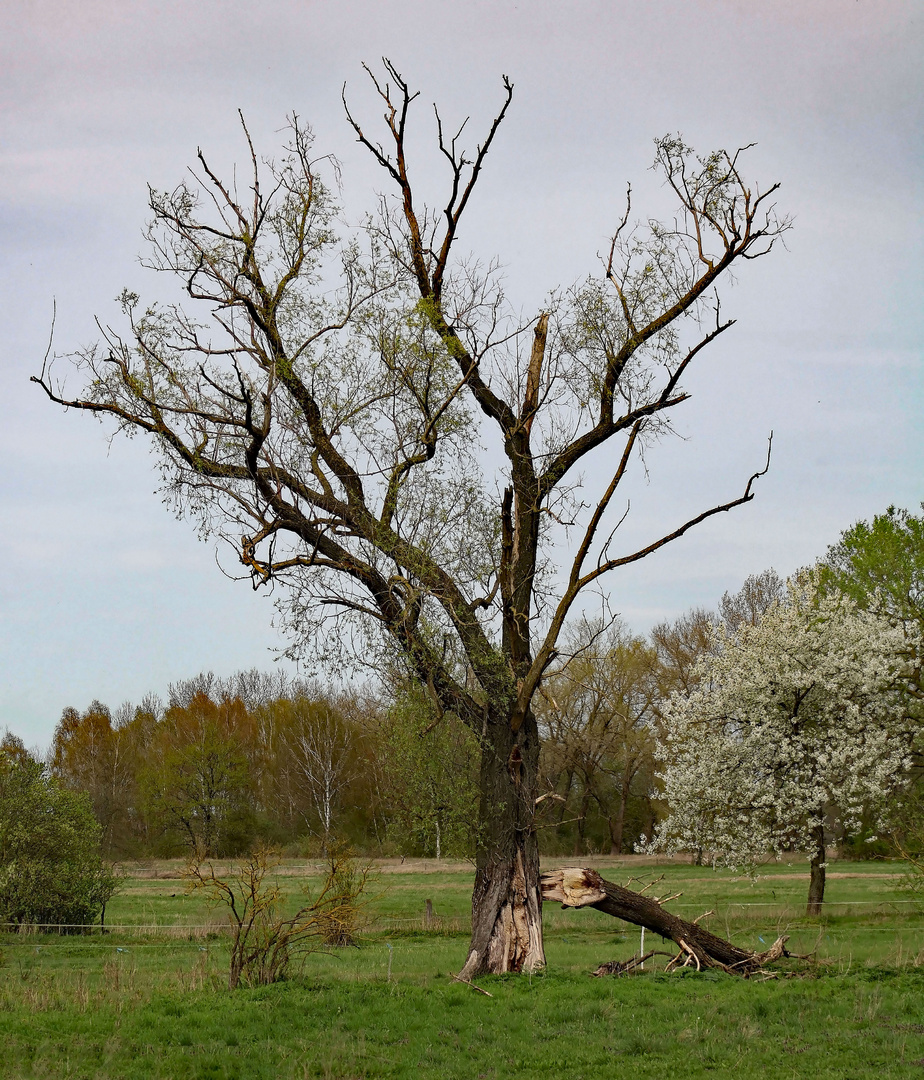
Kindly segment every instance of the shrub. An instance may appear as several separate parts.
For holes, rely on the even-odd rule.
[[[282,897],[275,870],[281,860],[274,849],[259,848],[229,868],[227,873],[220,875],[211,862],[191,861],[185,871],[188,891],[204,890],[212,906],[226,907],[232,936],[228,987],[233,989],[242,984],[249,986],[272,984],[285,978],[295,957],[320,948],[351,944],[359,927],[368,879],[368,870],[357,865],[349,852],[337,849],[329,854],[326,876],[318,896],[287,918],[281,913]]]
[[[67,930],[79,929],[103,919],[106,903],[118,887],[118,880],[100,856],[101,829],[94,816],[88,795],[67,790],[54,778],[47,775],[42,764],[31,759],[17,760],[6,754],[0,754],[0,922],[16,924],[51,924]]]

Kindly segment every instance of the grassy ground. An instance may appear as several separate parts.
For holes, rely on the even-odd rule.
[[[603,960],[627,958],[639,948],[639,932],[597,912],[546,910],[548,972],[542,976],[482,979],[488,998],[451,979],[464,957],[471,870],[463,864],[384,864],[376,886],[375,918],[358,948],[309,956],[300,976],[272,987],[230,993],[223,988],[228,954],[216,914],[184,890],[175,863],[142,868],[106,913],[114,932],[105,936],[7,935],[0,952],[0,1077],[287,1078],[434,1077],[438,1078],[748,1076],[810,1077],[924,1076],[924,913],[898,890],[892,868],[879,864],[834,864],[829,875],[829,911],[822,920],[805,919],[806,867],[775,866],[754,883],[729,873],[685,865],[640,865],[636,860],[596,860],[599,871],[614,881],[665,874],[655,893],[684,893],[669,907],[691,918],[713,908],[710,927],[744,945],[757,947],[786,931],[796,951],[818,950],[800,975],[758,983],[712,973],[664,975],[662,957],[642,975],[625,979],[591,980],[586,973]],[[292,903],[318,868],[292,863],[284,879]],[[424,921],[425,900],[431,899],[437,919],[428,929]]]

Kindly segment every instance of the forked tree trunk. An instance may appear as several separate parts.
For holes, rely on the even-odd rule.
[[[823,906],[826,872],[826,852],[824,830],[824,825],[820,824],[814,831],[814,848],[811,861],[809,894],[806,914],[810,916],[821,915]]]
[[[535,830],[535,803],[538,793],[539,736],[535,719],[529,713],[517,733],[512,732],[508,717],[491,717],[482,740],[480,827],[472,905],[472,929],[470,949],[459,978],[468,979],[480,974],[538,970],[545,965],[542,931],[538,841]]]
[[[567,810],[567,806],[573,784],[573,769],[567,773],[567,781],[565,785],[562,800],[558,803],[557,818],[557,823],[560,827],[564,820]]]

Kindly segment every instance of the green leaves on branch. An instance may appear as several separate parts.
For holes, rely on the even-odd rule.
[[[917,696],[924,697],[924,681],[921,644],[924,639],[924,515],[916,517],[905,510],[891,506],[885,514],[874,516],[872,523],[858,522],[844,533],[838,543],[831,546],[820,568],[822,585],[826,588],[837,588],[850,597],[862,608],[875,612],[903,630],[906,642],[906,653],[913,666],[912,689]]]
[[[439,720],[431,702],[419,688],[409,688],[392,709],[382,729],[383,780],[394,815],[391,831],[395,838],[416,853],[438,857],[470,857],[475,849],[478,799],[477,767],[478,743],[471,731],[454,714],[446,712]]]
[[[0,754],[0,924],[51,924],[67,931],[78,930],[101,919],[107,901],[117,890],[119,881],[100,857],[101,829],[94,816],[88,795],[67,790],[36,761],[16,761],[6,754]]]

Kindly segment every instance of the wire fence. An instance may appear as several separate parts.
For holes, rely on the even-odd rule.
[[[24,942],[0,942],[0,958],[5,952],[12,962],[41,963],[43,955],[52,960],[56,968],[79,969],[88,963],[137,962],[163,964],[163,951],[169,950],[179,966],[190,961],[227,963],[227,941],[195,942],[141,941],[117,946],[103,940],[95,939],[72,943],[44,941],[38,944]],[[856,947],[868,929],[840,928],[826,929],[815,926],[790,926],[785,929],[790,938],[789,948],[834,960],[845,957],[858,960],[875,958],[874,962],[913,961],[917,967],[924,964],[924,926],[913,929],[872,928],[892,935],[892,939],[863,949]],[[547,953],[555,955],[557,965],[571,954],[573,963],[584,964],[589,951],[594,957],[625,953],[627,949],[643,954],[647,938],[649,944],[659,936],[649,931],[640,941],[639,928],[632,927],[620,932],[584,931],[571,936],[561,935],[546,941]],[[418,955],[426,951],[433,953],[436,941],[391,939],[386,937],[361,941],[358,948],[348,950],[352,959],[350,968],[359,972],[376,968],[405,954]],[[758,951],[771,945],[778,935],[778,928],[758,927],[749,932],[732,935],[737,945]],[[343,957],[343,949],[320,947],[313,952]],[[444,949],[459,948],[447,940]]]
[[[229,923],[224,918],[204,922],[144,922],[93,924],[83,923],[0,922],[0,934],[50,934],[54,935],[93,934],[154,934],[172,937],[186,937],[222,935],[228,931]],[[434,933],[470,931],[470,919],[465,916],[442,916],[425,912],[418,915],[399,916],[385,915],[373,916],[364,929],[368,932],[379,933],[413,928]],[[865,909],[864,914],[924,914],[924,899],[890,899],[886,900],[861,900],[823,901],[821,905],[825,914],[851,913],[852,909]],[[806,901],[793,898],[792,902],[770,901],[727,901],[721,908],[721,918],[732,918],[740,911],[756,912],[761,909],[775,913],[780,918],[793,918],[793,908],[803,908]],[[702,911],[705,901],[697,903],[671,903],[670,911]],[[546,916],[546,922],[554,926],[559,923],[558,912]]]
[[[821,920],[801,924],[797,910],[804,911],[804,901],[793,900],[791,904],[776,902],[729,902],[709,914],[714,925],[726,924],[730,933],[752,933],[755,926],[784,925],[787,930],[837,929],[824,921],[824,915],[853,914],[909,917],[920,914],[921,926],[865,926],[853,928],[864,933],[893,933],[899,930],[924,930],[924,903],[918,899],[824,901]],[[166,921],[120,923],[24,923],[0,922],[0,948],[34,936],[68,938],[70,948],[77,939],[116,937],[155,937],[168,939],[161,943],[148,943],[149,947],[174,947],[178,941],[202,942],[207,939],[221,939],[230,934],[232,928],[228,919],[215,919],[206,922]],[[362,936],[375,938],[409,933],[435,937],[470,932],[471,925],[469,916],[442,916],[425,912],[419,915],[396,916],[380,915],[371,917],[362,928]],[[605,928],[597,929],[591,925],[574,926],[574,912],[563,913],[555,911],[547,913],[544,921],[548,930],[555,932],[567,929],[587,933],[612,934],[630,931],[630,924],[608,920]],[[703,911],[704,902],[669,905],[672,911]],[[733,924],[742,919],[748,924],[739,929]]]

